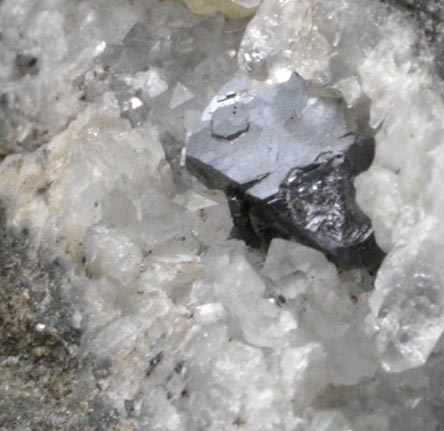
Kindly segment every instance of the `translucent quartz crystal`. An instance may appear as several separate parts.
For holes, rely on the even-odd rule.
[[[180,106],[190,100],[194,97],[193,95],[182,83],[178,82],[174,90],[169,106],[172,110]]]
[[[376,281],[375,291],[370,300],[370,306],[373,314],[376,318],[376,322],[379,333],[377,341],[383,364],[391,371],[399,371],[424,364],[436,345],[444,330],[444,292],[443,283],[444,275],[439,264],[442,258],[442,251],[431,243],[411,243],[408,248],[397,249],[390,254],[380,272]]]
[[[314,78],[332,84],[354,76],[359,66],[379,43],[393,43],[397,48],[406,50],[409,45],[408,39],[415,36],[413,30],[401,14],[391,13],[386,5],[365,0],[352,1],[348,0],[311,0],[289,1],[265,0],[248,26],[238,54],[239,65],[260,80],[268,77],[276,65],[292,67],[305,78]]]

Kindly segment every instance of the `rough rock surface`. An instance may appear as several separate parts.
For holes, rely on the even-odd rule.
[[[320,249],[342,267],[364,266],[375,272],[384,256],[375,243],[370,222],[355,203],[354,178],[369,167],[374,157],[374,138],[355,135],[348,123],[344,102],[337,92],[307,82],[291,71],[276,84],[255,88],[253,82],[241,74],[224,86],[205,112],[202,123],[193,130],[187,141],[187,167],[209,187],[224,189],[229,199],[234,222],[241,237],[251,244],[268,241],[275,236],[295,239]]]
[[[444,78],[444,3],[438,0],[423,0],[419,1],[413,0],[387,0],[393,5],[403,10],[407,11],[418,21],[420,28],[425,34],[429,45],[435,60],[435,66],[441,78]]]
[[[0,211],[0,405],[0,429],[5,431],[30,429],[42,431],[57,430],[118,430],[118,417],[115,410],[105,401],[98,382],[92,375],[93,366],[98,367],[90,358],[83,360],[79,357],[80,331],[73,326],[72,319],[74,310],[63,295],[61,285],[69,283],[59,262],[42,263],[32,251],[32,240],[26,230],[18,234],[12,234],[6,227],[5,212],[3,206]]]

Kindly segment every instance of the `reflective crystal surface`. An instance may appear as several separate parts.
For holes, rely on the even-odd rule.
[[[296,239],[322,250],[342,267],[364,266],[375,271],[382,258],[382,253],[375,244],[369,219],[361,211],[355,202],[354,177],[369,167],[374,155],[374,141],[372,137],[362,137],[355,134],[347,123],[344,101],[338,92],[308,82],[294,73],[287,73],[282,83],[268,85],[256,83],[241,74],[227,84],[209,106],[204,114],[202,123],[193,130],[187,139],[187,167],[209,187],[225,189],[230,199],[233,218],[241,236],[252,244],[278,236]]]

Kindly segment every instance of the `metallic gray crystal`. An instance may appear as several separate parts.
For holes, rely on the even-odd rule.
[[[240,74],[225,86],[204,114],[202,123],[190,133],[187,143],[187,167],[210,188],[223,188],[228,196],[234,222],[240,236],[253,246],[266,243],[274,236],[292,238],[320,249],[342,267],[365,266],[373,271],[379,264],[383,255],[375,243],[370,222],[356,204],[353,183],[355,176],[369,167],[374,156],[374,140],[370,137],[360,137],[353,133],[347,123],[344,102],[339,92],[309,83],[294,72],[288,80],[277,85],[253,89],[248,79]]]

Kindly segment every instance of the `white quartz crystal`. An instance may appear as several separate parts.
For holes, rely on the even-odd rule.
[[[442,114],[444,107],[440,90],[443,86],[433,72],[432,59],[412,21],[404,14],[378,2],[341,0],[287,1],[265,0],[246,31],[239,54],[240,65],[248,72],[261,79],[274,76],[276,64],[295,69],[302,75],[334,86],[342,91],[347,102],[359,112],[365,97],[370,98],[369,123],[378,130],[376,135],[377,147],[373,166],[356,180],[358,202],[373,221],[377,242],[390,255],[378,274],[371,310],[383,366],[388,370],[397,371],[424,364],[444,330],[444,322],[440,317],[442,311],[440,299],[444,281],[433,258],[440,256],[441,230],[437,224],[440,217],[439,194],[432,186],[443,180],[439,175],[440,153],[443,125]]]
[[[177,431],[438,431],[443,427],[444,323],[444,207],[441,189],[444,182],[443,106],[441,81],[434,75],[430,53],[410,16],[376,0],[264,0],[250,22],[226,20],[217,10],[231,18],[253,14],[260,1],[185,1],[194,14],[180,2],[106,0],[62,1],[4,0],[0,6],[2,29],[0,77],[1,83],[0,130],[0,198],[6,204],[8,225],[14,230],[28,229],[32,240],[29,252],[37,259],[59,259],[67,273],[61,292],[75,307],[75,327],[83,331],[79,355],[109,364],[109,372],[99,381],[102,394],[118,417],[118,429]],[[243,69],[258,79],[279,82],[292,70],[340,90],[350,108],[350,118],[358,132],[375,126],[376,155],[372,168],[356,179],[357,202],[371,219],[378,244],[388,254],[375,279],[361,269],[341,273],[322,253],[297,243],[275,238],[267,251],[253,250],[231,237],[233,225],[224,193],[206,189],[189,176],[181,163],[186,132],[199,120],[202,110],[239,67]],[[130,415],[126,409],[128,401],[135,407]]]
[[[180,82],[178,82],[173,92],[171,100],[169,106],[172,110],[187,102],[193,98],[194,97],[192,93]]]
[[[150,97],[154,98],[160,95],[168,89],[168,84],[165,79],[162,75],[161,71],[157,71],[154,67],[147,72],[141,72],[141,81],[140,88],[145,89]]]

